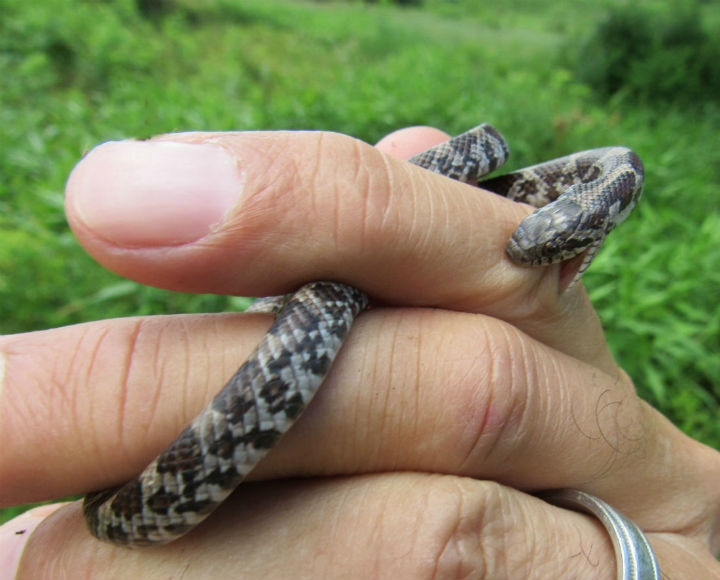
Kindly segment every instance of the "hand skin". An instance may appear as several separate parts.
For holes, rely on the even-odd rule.
[[[581,284],[561,293],[564,267],[522,268],[505,257],[505,242],[530,208],[426,172],[401,160],[447,138],[437,130],[418,127],[395,132],[374,148],[342,135],[323,133],[189,133],[99,146],[78,164],[67,185],[66,208],[69,221],[80,242],[102,265],[138,282],[179,291],[257,295],[279,294],[312,280],[331,279],[357,285],[381,305],[360,316],[325,385],[295,426],[231,499],[192,533],[164,547],[129,550],[98,542],[87,532],[78,501],[65,505],[42,520],[25,545],[17,577],[441,577],[614,578],[615,556],[607,533],[595,518],[552,506],[528,493],[545,488],[575,487],[601,497],[635,521],[649,536],[665,578],[720,578],[720,454],[687,437],[636,395],[633,385],[609,354],[600,323]],[[267,315],[230,313],[107,320],[0,339],[0,437],[5,443],[0,460],[0,505],[11,505],[105,488],[135,476],[197,413],[247,355],[271,322]]]

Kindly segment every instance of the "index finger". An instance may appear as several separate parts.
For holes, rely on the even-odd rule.
[[[104,266],[139,282],[174,290],[249,295],[285,293],[310,280],[329,279],[356,285],[381,302],[410,305],[427,305],[488,314],[512,323],[543,342],[612,373],[616,368],[607,350],[601,328],[585,293],[579,289],[559,293],[559,267],[527,268],[515,266],[504,253],[508,238],[531,209],[493,194],[422,170],[347,136],[318,132],[192,133],[171,135],[147,142],[126,141],[105,143],[91,152],[77,165],[68,182],[66,207],[71,226],[86,249]]]

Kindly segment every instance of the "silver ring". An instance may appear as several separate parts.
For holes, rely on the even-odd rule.
[[[657,580],[661,578],[657,559],[647,538],[636,524],[604,501],[596,497],[581,491],[573,489],[562,489],[542,493],[538,496],[554,505],[591,514],[598,518],[609,533],[615,550],[617,566],[617,575],[620,580]]]

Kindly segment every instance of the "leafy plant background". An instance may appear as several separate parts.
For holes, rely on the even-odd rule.
[[[239,297],[184,295],[141,286],[103,270],[86,255],[71,235],[63,215],[63,185],[82,153],[102,141],[184,130],[319,129],[343,132],[373,142],[398,127],[429,123],[454,134],[485,120],[494,123],[511,141],[511,169],[586,148],[622,143],[638,151],[646,166],[646,193],[638,212],[610,239],[584,280],[604,324],[613,353],[637,383],[640,393],[690,435],[720,449],[720,169],[720,3],[716,0],[622,2],[603,0],[508,0],[498,4],[479,0],[382,2],[259,0],[38,0],[0,0],[0,326],[0,333],[25,332],[115,316],[242,309],[249,302]],[[24,508],[0,509],[0,522]]]

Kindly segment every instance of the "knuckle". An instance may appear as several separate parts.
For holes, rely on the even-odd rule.
[[[372,255],[381,249],[373,246],[385,237],[388,228],[393,226],[388,221],[394,197],[391,193],[394,185],[393,170],[387,159],[374,148],[359,140],[335,133],[322,133],[319,138],[317,149],[309,163],[315,167],[311,182],[314,206],[322,223],[328,223],[328,234],[332,239],[335,251],[342,255],[353,256],[365,251]]]
[[[367,246],[379,243],[377,234],[386,224],[392,179],[392,169],[384,155],[366,143],[342,134],[321,131],[315,132],[245,135],[241,144],[234,144],[237,157],[246,170],[243,201],[218,234],[221,239],[242,249],[242,255],[248,259],[261,255],[264,263],[282,265],[296,260],[301,251],[307,264],[322,263],[322,269],[330,269],[333,262],[344,263],[348,256],[358,256],[358,250],[372,252],[379,249]]]
[[[395,474],[375,488],[375,493],[382,492],[383,500],[376,505],[375,523],[367,527],[372,539],[371,552],[377,555],[372,567],[387,575],[403,577],[441,578],[486,577],[485,565],[479,545],[477,501],[469,497],[467,487],[462,478],[452,476],[424,474]]]
[[[331,519],[332,540],[354,548],[351,552],[359,557],[350,564],[356,574],[371,576],[435,578],[562,577],[581,577],[587,574],[588,559],[576,557],[595,540],[596,524],[580,514],[566,514],[538,499],[495,482],[448,475],[412,473],[396,473],[365,476],[343,487],[336,517]],[[601,571],[611,573],[614,560],[609,538],[601,531],[596,553],[592,555],[598,566],[611,566]],[[348,570],[349,561],[347,557],[332,562],[336,570]],[[324,544],[328,536],[320,534]]]
[[[485,348],[485,354],[480,364],[484,365],[481,387],[482,395],[480,405],[482,413],[464,447],[466,453],[462,465],[462,472],[472,474],[479,470],[496,472],[511,464],[509,460],[517,446],[522,444],[525,435],[529,430],[530,410],[533,405],[533,389],[527,387],[537,380],[532,351],[514,328],[500,321],[488,319],[483,328]],[[478,406],[477,386],[466,389],[467,395],[473,398],[467,405]]]
[[[412,536],[405,548],[402,574],[432,578],[480,578],[503,577],[509,574],[524,576],[531,572],[524,567],[529,565],[522,556],[516,561],[509,561],[507,557],[507,544],[509,539],[524,540],[522,531],[514,528],[517,518],[513,517],[504,488],[496,483],[453,476],[429,475],[415,483],[415,490],[410,491],[412,513],[418,514],[412,525]]]

